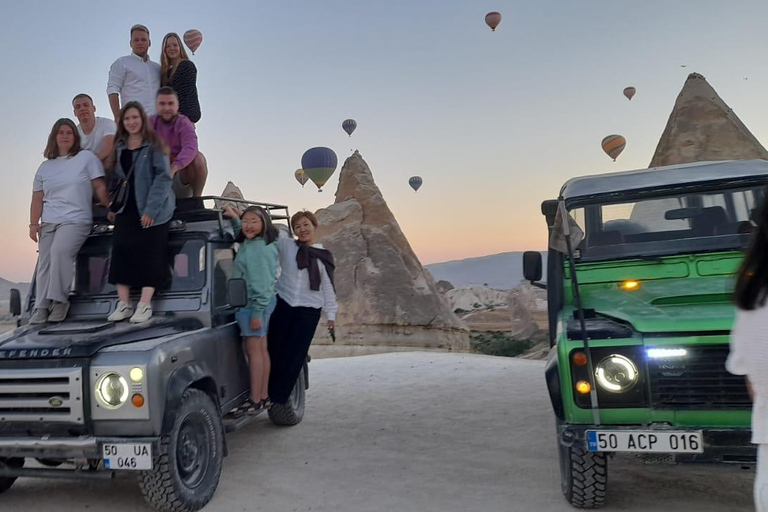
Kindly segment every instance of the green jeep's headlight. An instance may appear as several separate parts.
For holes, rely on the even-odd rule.
[[[116,409],[120,407],[127,401],[129,393],[129,387],[125,378],[119,374],[114,372],[107,372],[99,377],[96,383],[95,389],[96,397],[101,404],[107,408],[112,409]]]
[[[628,358],[619,354],[614,354],[604,358],[596,367],[595,375],[597,384],[603,389],[612,393],[623,393],[632,389],[639,379],[639,375],[636,365]]]

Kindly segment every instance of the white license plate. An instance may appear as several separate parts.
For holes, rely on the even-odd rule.
[[[105,468],[113,470],[152,470],[152,445],[149,443],[106,443],[102,445],[102,450]]]
[[[587,432],[588,450],[594,452],[650,452],[673,453],[703,453],[703,440],[701,431],[690,432],[658,431],[599,431],[591,430]]]

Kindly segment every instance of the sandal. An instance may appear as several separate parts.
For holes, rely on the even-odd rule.
[[[251,399],[247,399],[246,401],[235,409],[233,413],[234,417],[238,418],[244,415],[252,415],[258,413],[262,408],[262,402],[255,402]]]
[[[261,400],[261,404],[263,409],[268,409],[273,405],[273,401],[268,397],[265,398]]]

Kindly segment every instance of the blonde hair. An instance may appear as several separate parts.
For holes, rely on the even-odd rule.
[[[174,37],[177,39],[180,49],[180,61],[189,60],[189,58],[182,43],[182,41],[178,34],[171,32],[166,35],[163,39],[161,47],[161,86],[167,86],[171,84],[171,80],[178,67],[175,69],[171,69],[171,65],[170,61],[166,55],[166,43],[169,38]]]
[[[132,37],[134,32],[137,31],[142,31],[146,33],[148,37],[150,36],[150,32],[148,28],[144,25],[140,24],[136,24],[131,27],[130,34],[131,38]]]

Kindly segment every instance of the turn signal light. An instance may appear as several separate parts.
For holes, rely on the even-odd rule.
[[[583,381],[578,381],[576,384],[576,389],[578,393],[585,395],[590,393],[591,389],[589,382],[585,381],[581,380]]]
[[[586,354],[583,352],[575,352],[572,357],[572,360],[575,366],[581,367],[585,366],[588,362]]]
[[[641,285],[640,281],[633,280],[630,280],[626,281],[621,284],[621,288],[625,290],[626,291],[634,291],[640,288],[642,286]]]
[[[134,394],[132,397],[132,403],[135,407],[139,408],[143,406],[145,402],[145,401],[144,397],[140,394]]]

